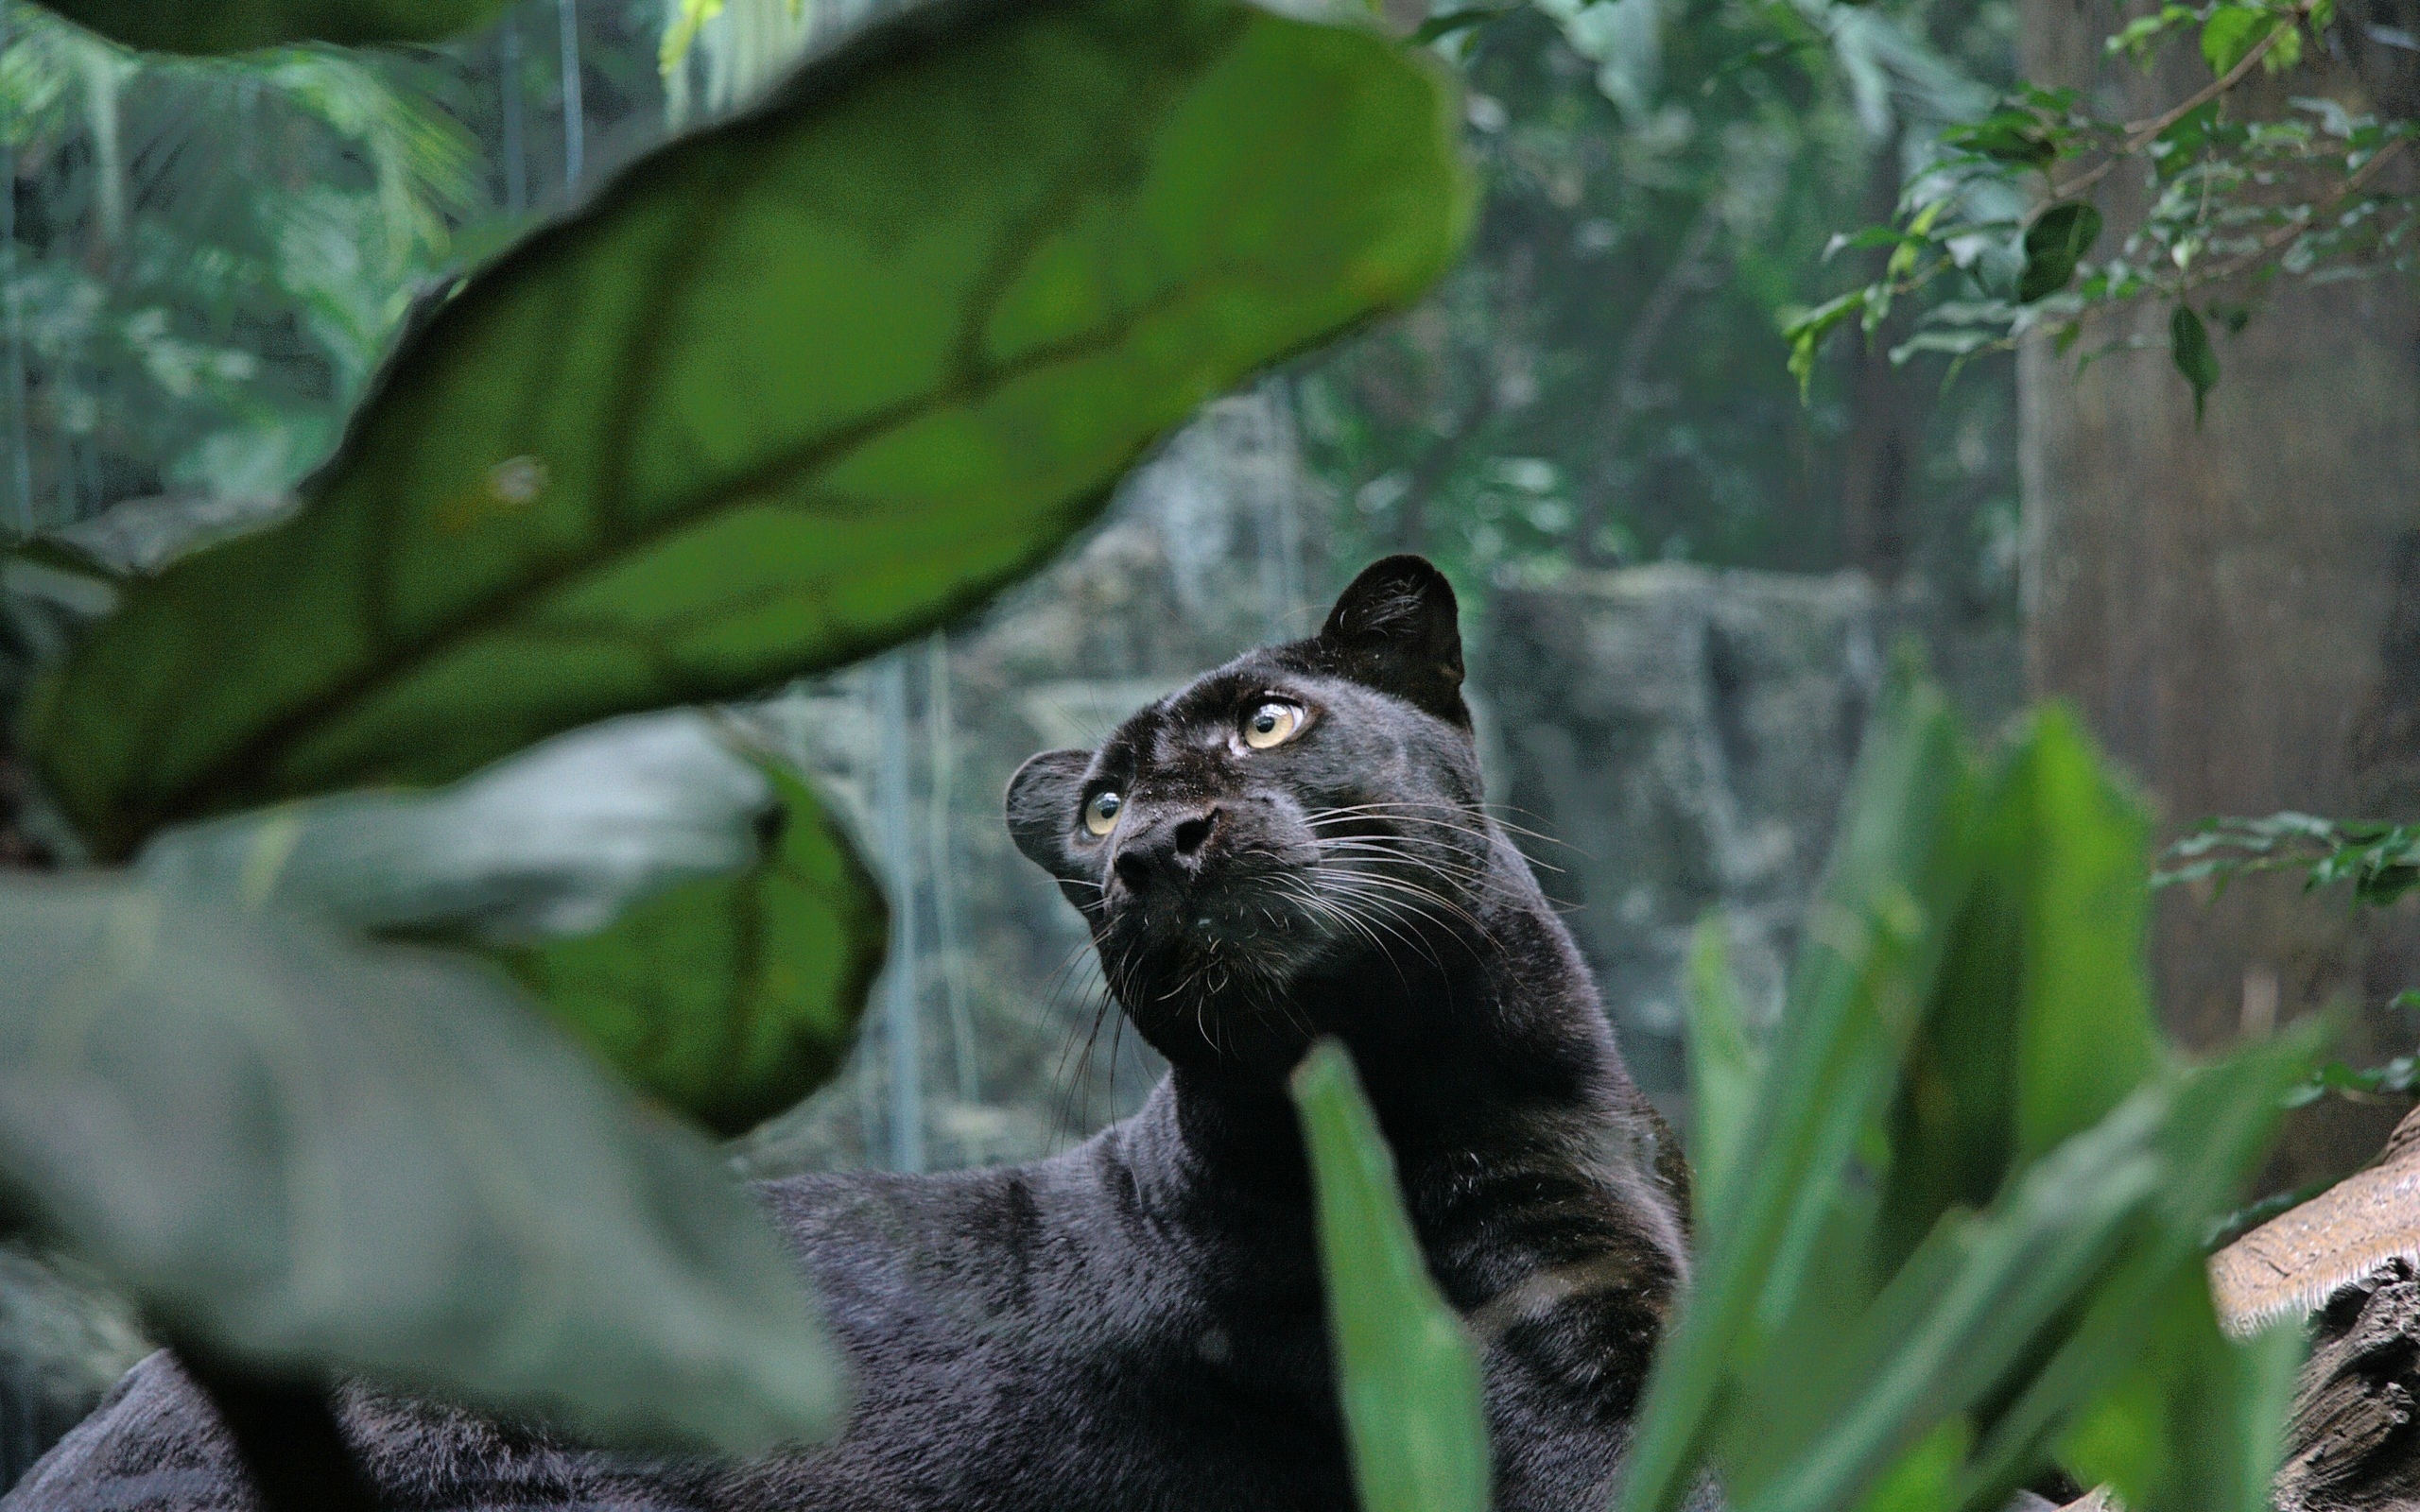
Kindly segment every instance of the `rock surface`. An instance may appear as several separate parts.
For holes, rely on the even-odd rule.
[[[1500,592],[1474,679],[1487,704],[1506,820],[1554,838],[1525,838],[1549,894],[1574,910],[1568,919],[1607,995],[1634,1073],[1652,1094],[1668,1101],[1681,1091],[1686,958],[1698,921],[1718,909],[1729,926],[1731,963],[1754,1011],[1775,1012],[1800,915],[1814,886],[1880,674],[1885,614],[1860,576],[1806,576],[1668,564],[1570,576],[1550,586]]]

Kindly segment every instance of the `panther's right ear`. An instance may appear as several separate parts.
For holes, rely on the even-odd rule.
[[[1027,760],[1011,779],[1005,799],[1007,825],[1019,851],[1054,876],[1064,878],[1075,872],[1067,844],[1076,825],[1082,782],[1092,761],[1092,752],[1065,749],[1044,752]]]

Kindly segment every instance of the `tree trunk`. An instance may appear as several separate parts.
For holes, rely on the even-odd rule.
[[[2389,277],[2314,287],[2284,283],[2239,336],[2218,338],[2223,376],[2198,428],[2190,392],[2165,354],[2165,308],[2137,309],[2088,328],[2077,354],[2133,336],[2148,349],[2103,357],[2084,370],[2036,342],[2019,355],[2026,658],[2031,693],[2068,698],[2149,790],[2168,840],[2206,816],[2293,810],[2420,819],[2420,316],[2408,289]],[[2420,985],[2420,918],[2410,908],[2357,919],[2343,895],[2308,898],[2283,877],[2241,882],[2217,900],[2180,889],[2162,898],[2152,954],[2167,1022],[2188,1043],[2206,1047],[2341,1001],[2365,1009],[2339,1052],[2356,1063],[2411,1047],[2411,1031],[2378,1007],[2400,988]],[[2137,120],[2183,97],[2206,77],[2189,56],[2149,77],[2103,61],[2100,43],[2118,16],[2083,0],[2021,0],[2026,75],[2041,83],[2090,88],[2104,107]],[[2296,1119],[2270,1181],[2281,1186],[2343,1174],[2376,1148],[2394,1112],[2328,1102]],[[2104,254],[2140,216],[2140,186],[2125,168],[2104,185]],[[2340,66],[2325,83],[2342,95],[2390,94]],[[2297,74],[2293,93],[2313,93],[2314,80]]]

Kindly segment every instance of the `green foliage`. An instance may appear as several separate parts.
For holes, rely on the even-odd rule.
[[[2273,872],[2301,875],[2306,893],[2343,884],[2357,907],[2390,907],[2420,884],[2420,826],[2325,818],[2294,812],[2282,812],[2258,818],[2211,817],[2169,848],[2152,880],[2157,886],[2204,883],[2215,901],[2238,876]],[[2329,1061],[2289,1094],[2289,1106],[2300,1106],[2331,1094],[2358,1100],[2409,1097],[2420,1092],[2420,1057],[2406,1056],[2362,1069]],[[2420,1007],[2420,989],[2398,993],[2389,1005],[2401,1008]]]
[[[1490,1462],[1479,1370],[1472,1342],[1430,1278],[1405,1209],[1392,1160],[1344,1048],[1332,1040],[1314,1046],[1290,1080],[1310,1162],[1338,1379],[1361,1512],[1482,1512],[1489,1505]]]
[[[2027,228],[2022,242],[2024,259],[2015,294],[2019,303],[2033,303],[2064,289],[2072,282],[2080,260],[2087,254],[2099,237],[2103,220],[2093,206],[2076,201],[2051,205],[2036,216]]]
[[[0,1152],[11,1214],[66,1241],[138,1296],[170,1335],[271,1372],[357,1372],[510,1413],[535,1413],[607,1440],[749,1452],[837,1427],[844,1391],[838,1361],[801,1296],[788,1260],[703,1140],[635,1110],[587,1057],[550,1031],[488,969],[434,952],[356,944],[302,919],[105,875],[53,879],[0,879],[9,971],[0,977]]]
[[[1692,1121],[1687,1146],[1691,1154],[1693,1223],[1707,1223],[1737,1168],[1749,1119],[1749,1103],[1763,1074],[1763,1057],[1751,1033],[1740,991],[1729,969],[1722,925],[1718,915],[1702,919],[1692,942],[1687,1044]]]
[[[2202,8],[2172,4],[2126,21],[2105,40],[2107,52],[2152,70],[2171,46],[2195,47],[2212,80],[2145,121],[2104,115],[2094,96],[2028,85],[1945,133],[1940,149],[1907,178],[1893,223],[1858,233],[1900,248],[1888,268],[1853,296],[1868,306],[1925,296],[1919,329],[1893,352],[1894,361],[1943,351],[1967,357],[2042,335],[2065,352],[2082,336],[2089,315],[2143,302],[2170,305],[2169,354],[2193,394],[2197,422],[2221,369],[2202,316],[2187,301],[2222,290],[2227,325],[2237,329],[2277,278],[2339,278],[2375,269],[2411,270],[2420,245],[2420,201],[2387,173],[2420,131],[2420,121],[2288,91],[2288,109],[2266,114],[2241,90],[2256,75],[2290,73],[2336,18],[2328,0],[2218,0]],[[2087,197],[2120,168],[2150,181],[2148,212],[2113,256],[2087,260],[2100,222]],[[2029,202],[2048,205],[2029,220],[2020,213]]]
[[[2052,1457],[2145,1512],[2263,1512],[2303,1343],[2290,1328],[2241,1344],[2220,1333],[2203,1268],[2205,1239],[2273,1135],[2284,1091],[2306,1073],[2321,1040],[2312,1024],[2201,1067],[2181,1062],[2157,1037],[2143,975],[2148,821],[2063,710],[2042,711],[1988,764],[1969,753],[1938,693],[1903,668],[1869,730],[1840,835],[1770,1047],[1750,1045],[1713,930],[1702,931],[1695,966],[1693,1088],[1699,1146],[1712,1155],[1697,1226],[1700,1263],[1648,1386],[1616,1509],[1655,1512],[1680,1505],[1710,1468],[1741,1512],[1990,1512]],[[1331,1305],[1386,1313],[1408,1337],[1433,1327],[1426,1295],[1374,1301],[1370,1279],[1335,1273]],[[1341,1056],[1332,1051],[1313,1077],[1340,1078]]]
[[[125,53],[21,0],[0,0],[0,144],[11,156],[26,207],[0,266],[0,295],[18,314],[8,354],[24,365],[29,445],[25,455],[30,520],[19,519],[16,480],[0,473],[0,522],[61,525],[103,500],[170,490],[264,495],[286,489],[324,454],[386,347],[413,288],[447,252],[453,225],[481,196],[475,143],[454,115],[460,102],[441,60],[284,49],[233,64]]]
[[[731,750],[697,713],[625,721],[524,747],[604,715],[747,694],[890,644],[978,601],[1091,519],[1125,467],[1208,394],[1416,291],[1457,251],[1468,200],[1442,76],[1372,31],[1310,25],[1224,0],[970,1],[925,8],[815,63],[753,112],[661,149],[427,308],[295,510],[188,550],[140,523],[0,560],[0,682],[15,717],[0,764],[38,763],[48,814],[134,871],[0,885],[0,1186],[34,1224],[96,1261],[199,1355],[307,1387],[344,1373],[559,1420],[603,1441],[750,1452],[831,1425],[840,1384],[788,1261],[705,1145],[627,1101],[510,981],[511,976],[660,1102],[729,1130],[806,1091],[838,1057],[877,957],[883,911],[861,867],[794,773]],[[80,60],[102,105],[135,64],[54,23],[40,34]],[[281,54],[195,79],[326,78],[336,55]],[[392,146],[351,114],[374,98],[339,87],[319,96],[332,123]],[[356,354],[383,343],[391,305],[358,306]],[[0,87],[60,94],[12,49]],[[442,234],[401,213],[403,261]],[[363,943],[354,932],[414,936],[454,951]],[[227,28],[306,11],[227,10]],[[145,16],[164,28],[209,20],[199,9]]]
[[[513,972],[555,1015],[636,1085],[720,1132],[736,1135],[797,1102],[837,1070],[883,955],[888,922],[872,877],[799,778],[769,761],[763,767],[779,796],[762,816],[773,841],[754,863],[738,873],[689,882],[636,905],[601,933],[521,947],[506,956]]]
[[[717,723],[691,711],[620,720],[552,740],[437,793],[346,793],[164,832],[143,850],[136,865],[149,880],[301,910],[358,930],[475,944],[494,954],[571,1029],[635,1086],[718,1132],[736,1134],[797,1101],[828,1076],[848,1046],[867,986],[881,961],[887,928],[878,896],[853,850],[795,774],[767,758],[743,754]]]
[[[924,40],[890,34],[833,60],[749,116],[673,144],[470,283],[401,352],[302,513],[274,529],[203,553],[144,583],[33,701],[29,745],[46,782],[103,855],[120,855],[158,825],[359,782],[445,781],[554,730],[626,710],[738,695],[922,631],[1036,562],[1096,512],[1117,475],[1160,434],[1250,369],[1417,291],[1455,251],[1466,187],[1445,128],[1443,87],[1377,35],[1309,26],[1217,1],[1095,3],[953,9]]]
[[[1900,147],[1988,98],[2004,67],[2009,10],[1996,0],[1847,7],[1723,0],[1547,0],[1488,10],[1439,4],[1426,32],[1472,83],[1468,138],[1488,187],[1472,255],[1410,318],[1304,371],[1295,391],[1306,457],[1330,492],[1331,561],[1401,549],[1426,551],[1482,593],[1495,581],[1661,558],[1806,570],[1840,565],[1843,457],[1873,431],[1903,427],[1927,437],[1908,446],[1907,530],[1937,583],[1964,585],[1983,572],[1969,522],[1979,493],[2003,488],[2004,465],[1991,448],[2005,374],[1943,398],[1923,383],[1883,399],[1840,382],[1848,365],[1804,368],[1811,408],[1789,379],[1753,357],[1827,291],[1819,255],[1834,228],[1866,214],[1876,173],[1894,179]]]
[[[2144,821],[2063,713],[2045,713],[1985,771],[1964,753],[1936,696],[1903,681],[1877,718],[1778,1032],[1753,1096],[1720,1095],[1746,1119],[1729,1139],[1752,1156],[1726,1179],[1700,1231],[1703,1264],[1649,1389],[1622,1507],[1675,1506],[1709,1455],[1742,1509],[1991,1508],[2054,1451],[2146,1508],[2261,1507],[2295,1341],[2236,1347],[2219,1336],[2199,1270],[2204,1237],[2266,1147],[2285,1088],[2304,1074],[2315,1044],[2308,1032],[2198,1070],[2177,1065],[2154,1035],[2142,978]]]
[[[229,53],[308,41],[351,44],[435,41],[463,29],[502,10],[507,0],[43,0],[45,6],[127,46],[182,53]]]
[[[2300,872],[2307,891],[2349,883],[2355,902],[2373,907],[2391,906],[2420,883],[2420,826],[2326,819],[2291,811],[2256,818],[2211,817],[2169,849],[2153,882],[2157,886],[2206,881],[2221,892],[2238,875],[2273,871]]]
[[[2220,367],[2204,320],[2188,304],[2179,302],[2170,314],[2169,347],[2172,364],[2191,387],[2197,426],[2203,418],[2206,397],[2220,379]]]

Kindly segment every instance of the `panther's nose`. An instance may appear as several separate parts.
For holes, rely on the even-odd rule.
[[[1220,809],[1214,804],[1191,811],[1172,811],[1159,815],[1122,840],[1113,863],[1114,873],[1126,889],[1138,895],[1155,888],[1183,887],[1200,874],[1208,843],[1220,818]]]

